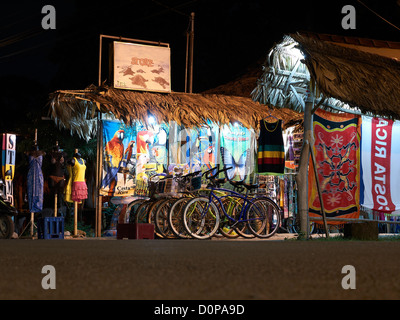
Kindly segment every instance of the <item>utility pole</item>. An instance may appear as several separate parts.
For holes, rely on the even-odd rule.
[[[185,93],[190,92],[188,93],[192,93],[193,89],[193,59],[194,51],[193,53],[194,43],[194,18],[195,14],[193,11],[190,16],[190,31],[187,31],[186,36],[186,58],[185,79]],[[189,70],[189,74],[188,76],[188,72]],[[188,88],[189,85],[189,90]]]

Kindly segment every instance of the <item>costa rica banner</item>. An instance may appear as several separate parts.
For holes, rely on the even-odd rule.
[[[360,123],[361,118],[348,114],[336,114],[320,110],[314,114],[313,126],[314,136],[315,141],[312,147],[315,155],[318,178],[321,190],[326,217],[359,218],[360,167]],[[321,205],[318,194],[312,161],[310,160],[309,176],[308,180],[309,190],[309,217],[321,217]],[[330,224],[339,224],[344,223],[341,221],[329,221]]]
[[[390,213],[400,209],[400,142],[395,140],[400,138],[400,122],[386,119],[363,116],[362,121],[361,156],[362,170],[362,176],[361,205],[366,208],[385,213]]]

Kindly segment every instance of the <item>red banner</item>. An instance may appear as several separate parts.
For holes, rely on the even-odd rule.
[[[393,121],[384,119],[374,118],[372,120],[372,124],[371,155],[371,174],[373,183],[372,194],[375,210],[384,211],[395,211],[395,206],[392,201],[391,197],[390,182],[390,164],[391,156],[392,134],[392,129]]]

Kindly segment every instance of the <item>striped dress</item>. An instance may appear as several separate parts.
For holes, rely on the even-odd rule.
[[[277,122],[269,123],[261,119],[260,124],[260,134],[258,140],[258,173],[263,174],[284,174],[285,157],[282,128],[282,121],[278,120]]]

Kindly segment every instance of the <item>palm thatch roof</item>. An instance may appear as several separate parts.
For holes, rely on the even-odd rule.
[[[121,120],[128,126],[139,120],[148,126],[149,115],[154,116],[158,122],[165,122],[174,121],[186,127],[196,127],[211,121],[221,124],[233,123],[237,121],[250,128],[258,129],[260,120],[267,117],[271,114],[284,119],[286,125],[290,124],[293,112],[289,109],[287,112],[275,111],[247,97],[231,96],[220,94],[204,94],[172,93],[166,94],[145,92],[117,89],[106,86],[99,87],[92,85],[84,90],[60,90],[50,94],[49,109],[49,114],[59,126],[70,130],[86,140],[93,136],[96,132],[95,120],[98,110],[106,117],[110,117]]]
[[[358,111],[364,114],[377,115],[400,120],[400,62],[394,59],[335,44],[330,41],[324,41],[306,34],[292,34],[289,36],[285,36],[282,42],[274,47],[271,51],[264,65],[264,72],[252,93],[253,100],[282,107],[289,107],[299,111],[303,109],[308,94],[309,82],[314,82],[318,90],[316,94],[317,102],[327,109],[337,109],[341,110],[345,109]],[[305,57],[293,56],[292,51],[293,47],[299,49]]]

